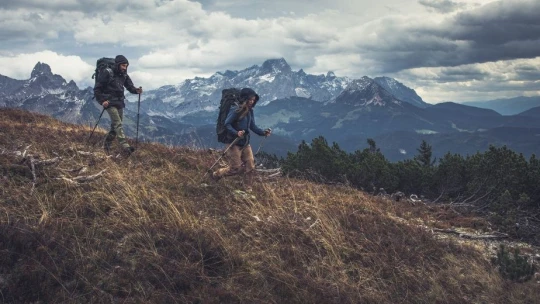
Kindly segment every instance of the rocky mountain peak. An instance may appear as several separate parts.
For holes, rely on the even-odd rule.
[[[417,93],[413,89],[409,88],[395,79],[388,77],[385,76],[381,77],[377,77],[373,80],[377,83],[383,88],[399,99],[419,107],[424,108],[428,106]]]
[[[226,70],[225,72],[219,73],[222,75],[226,77],[232,78],[234,77],[239,73],[236,71]]]
[[[79,91],[79,89],[75,82],[72,80],[70,80],[68,84],[67,82],[66,89],[66,90],[71,91]]]
[[[347,91],[358,91],[365,90],[366,88],[374,83],[374,80],[366,76],[361,77],[363,78],[352,80],[349,85],[344,89]]]
[[[31,78],[35,78],[39,76],[51,76],[53,75],[51,69],[49,65],[45,63],[38,62],[33,69],[31,73]]]
[[[271,73],[289,73],[292,71],[291,68],[284,58],[281,58],[277,59],[271,59],[267,60],[262,64],[261,68],[261,72],[266,74]]]
[[[397,99],[374,80],[366,76],[361,77],[363,78],[352,80],[345,90],[334,100],[338,103],[355,106],[379,106],[381,107],[393,105],[399,105],[402,103]]]

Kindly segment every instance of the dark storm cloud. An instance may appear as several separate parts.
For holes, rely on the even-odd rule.
[[[460,8],[464,7],[464,4],[451,1],[447,0],[419,0],[418,3],[428,8],[428,10],[437,12],[442,13],[449,13],[454,11]]]
[[[474,66],[468,66],[466,67],[462,67],[455,69],[442,69],[438,76],[434,80],[441,83],[450,82],[470,81],[474,80],[478,81],[485,80],[491,77],[490,73],[481,69],[481,68]]]
[[[536,90],[540,90],[540,84],[536,83],[522,83],[510,82],[502,80],[500,81],[493,81],[487,82],[482,85],[478,85],[473,87],[474,91],[479,92],[489,93],[498,92],[506,92],[511,91],[515,92],[512,97],[518,96],[522,96],[525,91],[533,92]],[[485,100],[491,98],[481,98],[478,100]],[[503,97],[504,95],[498,96]]]
[[[98,11],[102,9],[107,9],[106,2],[98,0],[94,1],[90,1],[82,0],[76,2],[64,0],[54,1],[28,0],[2,0],[0,3],[0,9],[7,9],[11,10],[18,9],[26,9],[31,8],[35,10],[57,10],[74,11],[74,10],[81,11],[79,10],[88,11]]]
[[[153,1],[141,0],[120,0],[116,1],[102,0],[79,0],[75,1],[71,0],[57,0],[53,1],[35,0],[2,0],[0,3],[0,9],[12,10],[21,9],[27,9],[49,11],[74,11],[83,12],[89,14],[94,14],[100,12],[105,12],[122,11],[127,9],[142,10],[152,7],[158,6],[169,0],[157,0]]]
[[[484,6],[469,12],[460,13],[437,26],[421,25],[407,25],[400,28],[398,22],[388,24],[382,23],[375,29],[378,39],[369,41],[363,41],[359,42],[360,52],[378,64],[381,71],[386,72],[394,72],[405,69],[421,67],[456,66],[467,64],[524,58],[534,58],[540,56],[540,18],[536,15],[540,10],[540,1],[517,1],[510,3],[499,1]]]
[[[540,39],[540,19],[538,15],[540,11],[540,1],[536,1],[497,2],[488,4],[479,9],[458,14],[450,25],[448,33],[451,38],[457,40],[462,40],[473,41],[479,44],[492,45],[500,45],[508,42],[517,41],[521,41],[536,40]]]

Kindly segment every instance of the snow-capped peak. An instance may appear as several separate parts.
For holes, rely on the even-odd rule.
[[[350,91],[359,91],[364,90],[370,85],[374,82],[374,80],[366,76],[363,76],[363,77],[359,79],[355,79],[351,81],[345,90]]]

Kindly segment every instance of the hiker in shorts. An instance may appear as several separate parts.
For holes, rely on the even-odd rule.
[[[255,165],[253,153],[250,144],[250,130],[260,136],[269,136],[271,133],[271,129],[263,130],[256,125],[254,116],[253,109],[259,98],[255,91],[249,88],[243,88],[240,93],[240,97],[241,105],[232,107],[231,108],[225,120],[225,124],[229,137],[233,139],[239,138],[234,142],[231,140],[232,145],[227,152],[226,156],[229,166],[224,168],[219,169],[211,174],[213,180],[218,180],[225,176],[237,175],[243,173],[244,175],[244,187],[247,192],[251,192],[253,180]]]
[[[111,128],[104,141],[104,148],[106,153],[110,154],[111,145],[115,138],[121,146],[124,154],[129,155],[136,150],[128,144],[122,125],[123,119],[123,112],[125,105],[124,86],[131,94],[141,94],[143,91],[141,87],[136,88],[126,71],[129,65],[128,60],[122,55],[115,56],[115,64],[113,69],[108,69],[107,72],[99,74],[94,88],[94,92],[96,99],[106,110],[111,120]]]

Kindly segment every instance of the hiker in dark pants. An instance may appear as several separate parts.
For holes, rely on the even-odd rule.
[[[241,137],[228,151],[226,155],[229,166],[218,170],[212,173],[212,178],[217,180],[225,176],[229,176],[244,173],[244,186],[246,191],[251,192],[252,190],[253,177],[255,166],[253,153],[249,142],[250,136],[250,130],[261,136],[268,136],[272,133],[270,129],[263,130],[258,127],[255,123],[253,108],[259,99],[259,97],[251,88],[243,88],[240,93],[240,97],[241,105],[237,107],[231,107],[225,121],[225,126],[231,138]]]
[[[127,73],[127,69],[129,64],[128,60],[122,55],[115,56],[115,65],[113,69],[107,69],[107,72],[99,74],[96,84],[94,88],[94,93],[98,102],[105,108],[111,119],[111,128],[105,139],[104,148],[107,154],[109,154],[113,140],[117,138],[122,150],[125,154],[129,155],[136,150],[128,144],[126,139],[122,125],[123,117],[123,112],[125,105],[124,86],[131,94],[140,94],[143,92],[142,88],[136,88]]]

